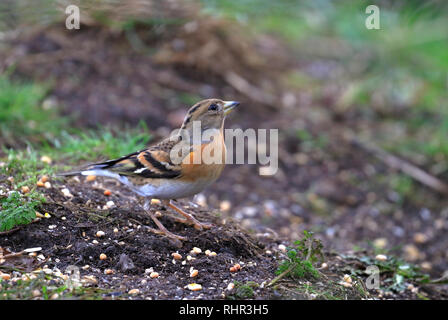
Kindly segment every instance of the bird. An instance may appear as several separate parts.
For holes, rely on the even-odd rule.
[[[226,152],[224,137],[224,123],[227,115],[239,105],[239,101],[225,101],[214,98],[200,101],[190,107],[180,128],[176,130],[168,137],[156,144],[143,149],[112,160],[91,164],[77,171],[61,173],[62,176],[83,175],[93,175],[113,178],[144,199],[143,209],[151,218],[159,229],[149,228],[153,232],[167,237],[178,244],[188,238],[170,232],[149,209],[152,199],[159,199],[165,206],[169,207],[182,216],[175,220],[192,226],[198,230],[209,229],[213,225],[201,222],[173,202],[178,199],[190,197],[204,190],[219,178],[225,166]]]

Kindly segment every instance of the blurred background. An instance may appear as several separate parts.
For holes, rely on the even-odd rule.
[[[448,178],[448,109],[447,105],[448,45],[448,9],[445,1],[374,1],[380,10],[380,30],[368,30],[365,25],[367,1],[351,0],[280,1],[254,0],[87,1],[5,0],[0,3],[0,140],[2,158],[18,153],[50,155],[56,165],[76,165],[125,154],[155,142],[180,124],[188,107],[200,99],[214,97],[242,102],[241,107],[225,122],[228,128],[279,128],[279,170],[275,176],[258,176],[258,165],[228,165],[219,181],[195,199],[202,205],[220,209],[224,214],[241,221],[242,225],[253,232],[295,240],[306,230],[314,231],[329,250],[357,251],[367,247],[379,253],[392,253],[415,263],[433,276],[441,276],[448,266],[448,214],[446,182]],[[70,3],[80,7],[80,30],[67,30],[65,9]]]

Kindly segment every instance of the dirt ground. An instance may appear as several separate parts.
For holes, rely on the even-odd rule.
[[[288,60],[288,48],[272,39],[269,47],[260,47],[254,56],[262,60],[244,69],[234,68],[246,79],[257,79],[251,84],[270,94],[263,100],[256,99],[230,80],[224,66],[200,68],[194,58],[176,60],[174,53],[177,49],[187,57],[200,57],[204,44],[197,40],[202,37],[186,36],[180,45],[175,34],[161,41],[150,38],[142,31],[136,30],[145,45],[159,54],[151,56],[133,49],[122,33],[109,33],[99,26],[87,26],[73,36],[66,31],[51,27],[22,35],[11,40],[6,62],[17,66],[15,76],[52,81],[51,97],[62,108],[60,113],[67,115],[78,114],[74,124],[79,127],[94,127],[100,124],[110,124],[119,127],[126,123],[136,124],[143,119],[154,133],[154,142],[179,125],[187,106],[176,94],[180,91],[201,97],[213,96],[242,101],[241,109],[225,123],[232,128],[279,128],[279,171],[275,176],[263,177],[258,174],[259,165],[233,165],[226,168],[220,180],[195,200],[202,205],[194,205],[186,201],[180,202],[201,220],[215,223],[215,228],[201,232],[173,221],[168,210],[156,204],[150,209],[162,213],[162,221],[169,230],[188,238],[181,249],[146,229],[153,224],[130,194],[113,181],[97,179],[94,183],[83,179],[52,180],[53,188],[44,191],[48,201],[41,210],[52,215],[0,237],[0,246],[15,252],[31,247],[41,247],[44,260],[35,262],[42,268],[65,270],[70,264],[81,268],[81,276],[94,276],[91,287],[108,289],[103,298],[198,299],[246,298],[266,299],[287,298],[309,298],[309,294],[292,290],[293,283],[286,281],[275,290],[265,286],[273,277],[283,253],[278,244],[288,245],[301,237],[303,230],[312,230],[324,244],[327,267],[320,270],[327,278],[340,279],[351,267],[360,268],[366,267],[360,261],[344,257],[352,254],[374,256],[371,244],[382,242],[389,252],[419,265],[434,278],[440,278],[447,269],[448,211],[443,210],[447,201],[430,190],[423,190],[427,206],[420,205],[411,199],[399,201],[396,194],[375,178],[394,171],[342,138],[356,118],[356,114],[346,116],[342,119],[330,109],[335,99],[331,88],[315,102],[309,93],[283,89],[273,80],[274,68],[266,63],[274,53],[279,54],[279,67],[306,68]],[[345,298],[422,298],[410,289],[387,296],[377,290],[363,296],[355,288],[326,287],[326,281],[319,280],[312,283]],[[318,136],[323,134],[327,139],[321,149],[308,149],[305,141],[296,134],[297,129],[304,129]],[[227,289],[230,282],[255,282],[253,297],[239,297]],[[419,294],[432,298],[447,298],[445,287],[422,286]],[[243,54],[249,54],[245,49],[230,47],[226,62],[236,60]],[[191,291],[186,286],[193,282],[202,284],[202,291]],[[215,29],[210,28],[206,36],[219,39]],[[65,197],[60,190],[66,186],[74,197]],[[190,279],[190,268],[199,270],[198,276]],[[242,268],[237,272],[228,271],[237,262]],[[173,261],[172,252],[181,253],[182,259]],[[195,255],[190,252],[195,246],[203,252]],[[114,201],[113,207],[103,209],[107,201]],[[206,256],[205,250],[215,251],[217,256]],[[111,197],[102,194],[106,188],[112,191]],[[255,67],[264,62],[266,67],[261,71]],[[159,277],[152,279],[149,274],[158,271]],[[95,236],[98,230],[106,234],[102,237]],[[139,289],[137,294],[128,294],[131,289]],[[108,257],[103,260],[98,257],[103,253]],[[112,274],[105,274],[105,269],[112,269]],[[259,76],[260,71],[270,76]],[[274,103],[268,99],[275,96]]]

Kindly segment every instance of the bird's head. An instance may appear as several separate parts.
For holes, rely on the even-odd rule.
[[[236,101],[225,101],[218,99],[207,99],[199,102],[192,106],[189,110],[183,122],[181,129],[191,131],[195,121],[199,121],[201,125],[201,129],[202,131],[210,129],[221,129],[223,126],[225,117],[236,107],[240,104]]]

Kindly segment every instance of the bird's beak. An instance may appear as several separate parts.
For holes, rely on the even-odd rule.
[[[237,101],[224,101],[224,106],[223,111],[224,109],[224,114],[227,115],[236,107],[239,106],[240,103]]]

